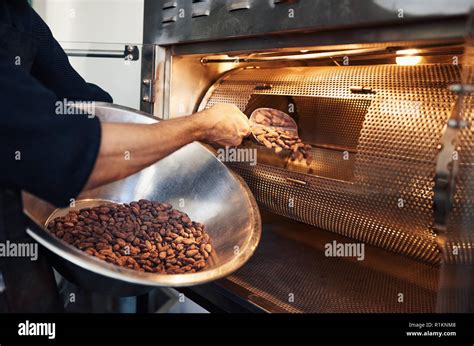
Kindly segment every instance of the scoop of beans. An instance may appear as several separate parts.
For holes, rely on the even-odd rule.
[[[295,160],[302,161],[304,158],[308,167],[312,161],[310,153],[312,147],[308,144],[304,144],[294,129],[293,130],[294,123],[283,117],[279,111],[263,108],[257,110],[253,119],[254,123],[251,126],[252,132],[258,141],[268,148],[273,149],[278,154],[284,150],[288,150],[291,152],[290,156],[291,160]]]
[[[277,154],[281,152],[285,149],[291,151],[290,157],[291,159],[300,161],[306,158],[306,163],[309,167],[311,163],[310,151],[312,147],[308,144],[304,144],[300,138],[293,132],[283,129],[258,126],[253,126],[252,131],[258,140],[266,147],[274,150]]]
[[[213,249],[204,225],[193,221],[183,212],[172,208],[171,204],[142,200],[126,204],[119,204],[111,203],[78,210],[71,210],[64,216],[53,219],[47,225],[48,230],[57,237],[83,251],[98,258],[117,265],[144,272],[167,274],[179,274],[196,272],[206,268]]]

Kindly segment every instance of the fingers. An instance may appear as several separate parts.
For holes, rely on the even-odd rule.
[[[239,112],[243,120],[247,123],[249,122],[249,120],[247,116],[239,110]]]
[[[242,137],[238,136],[235,137],[231,139],[225,139],[227,140],[217,142],[218,145],[232,147],[239,146],[242,142]]]
[[[244,131],[243,130],[241,134],[243,138],[249,137],[251,134],[251,130],[249,126],[248,129],[247,127]]]
[[[204,127],[208,128],[206,137],[209,142],[227,146],[237,146],[241,144],[243,139],[251,134],[251,128],[247,117],[237,106],[230,104],[216,104],[205,111],[207,112],[206,116],[201,119],[205,123]]]
[[[233,141],[232,146],[238,146],[242,143],[243,137],[238,137]]]
[[[233,106],[235,107],[235,113],[238,115],[239,119],[238,118],[239,124],[239,135],[243,137],[247,137],[251,134],[251,130],[250,126],[249,121],[246,115],[240,111],[240,110],[237,106]]]
[[[248,123],[246,122],[242,122],[240,125],[239,131],[239,135],[242,137],[248,137],[251,133],[251,129]]]

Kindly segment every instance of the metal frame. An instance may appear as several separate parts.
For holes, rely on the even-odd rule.
[[[154,108],[155,96],[155,85],[156,63],[156,51],[154,45],[144,45],[142,49],[141,81],[140,106],[141,111],[149,113],[153,113]]]
[[[172,109],[170,104],[173,57],[196,54],[252,52],[297,47],[329,46],[333,45],[378,43],[399,41],[433,40],[437,42],[464,37],[466,29],[467,10],[462,6],[449,4],[451,10],[448,16],[443,10],[433,10],[429,14],[406,15],[402,18],[398,18],[398,9],[409,8],[413,2],[408,0],[393,1],[390,10],[382,10],[378,1],[361,1],[353,11],[348,11],[348,2],[343,0],[250,1],[247,9],[229,12],[230,0],[208,0],[201,2],[178,0],[164,3],[159,1],[145,0],[144,9],[144,45],[155,45],[161,53],[152,57],[144,51],[143,55],[142,82],[148,80],[153,81],[150,75],[156,72],[155,99],[151,98],[149,89],[142,87],[141,103],[140,109],[153,114],[158,117],[168,118]],[[283,13],[287,13],[290,8],[298,13],[298,21],[263,21],[260,19],[268,16],[276,18]],[[169,11],[174,12],[184,10],[183,18],[178,17],[176,22],[163,24],[162,19]],[[190,16],[197,7],[207,13],[204,7],[208,8],[209,16]],[[465,4],[467,0],[455,0],[461,5]],[[239,26],[231,26],[236,20]],[[159,106],[154,105],[150,100],[157,102]],[[218,23],[226,23],[223,27]],[[148,96],[148,100],[142,100]]]
[[[453,0],[448,4],[449,10],[423,5],[423,12],[420,11],[420,3],[408,0],[386,1],[359,1],[356,6],[351,6],[351,2],[343,0],[313,0],[283,1],[241,0],[236,1],[220,0],[208,0],[197,2],[185,0],[179,0],[164,3],[151,0],[145,0],[145,29],[144,42],[167,45],[195,42],[211,41],[249,37],[255,38],[260,35],[291,33],[299,31],[317,31],[321,32],[340,28],[380,26],[407,24],[416,21],[445,18],[466,14],[469,8],[470,0]],[[195,16],[196,12],[209,15]],[[271,18],[274,20],[262,20],[262,18]],[[346,34],[350,34],[350,30],[345,30]]]
[[[463,94],[468,92],[469,87],[464,88],[461,84],[449,89],[459,94],[458,95],[452,114],[445,127],[440,143],[438,147],[440,152],[437,160],[434,193],[434,214],[436,230],[439,232],[438,237],[444,238],[444,234],[446,230],[446,226],[448,215],[452,208],[452,201],[455,191],[456,180],[459,166],[459,161],[453,158],[457,148],[458,138],[460,131],[469,125],[465,120],[461,119],[460,115],[463,102]]]

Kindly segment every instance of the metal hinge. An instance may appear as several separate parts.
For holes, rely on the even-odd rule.
[[[438,232],[438,235],[442,235],[446,230],[447,218],[452,209],[456,185],[456,179],[458,174],[459,164],[458,158],[453,157],[458,150],[459,135],[462,130],[470,127],[470,123],[460,117],[463,101],[463,95],[472,93],[474,90],[471,85],[465,85],[457,84],[449,86],[449,90],[459,95],[458,96],[450,118],[444,128],[442,134],[441,140],[438,146],[439,153],[436,164],[436,170],[434,192],[434,215],[435,227]]]
[[[139,50],[138,46],[132,45],[127,45],[125,46],[124,55],[124,59],[130,61],[137,61],[139,58]]]
[[[154,80],[148,79],[143,79],[142,82],[143,85],[142,90],[142,101],[150,103],[154,103],[155,88],[154,83],[155,85]]]

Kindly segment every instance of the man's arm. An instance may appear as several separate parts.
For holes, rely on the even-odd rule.
[[[153,125],[113,123],[102,123],[102,133],[99,153],[93,170],[84,188],[86,190],[121,179],[135,173],[161,159],[187,144],[197,140],[215,144],[235,146],[240,144],[243,138],[250,133],[246,118],[235,105],[220,104],[190,116],[160,122]],[[126,152],[130,155],[130,160],[125,159]]]
[[[198,114],[175,120],[166,121],[153,125],[123,124],[101,124],[97,117],[92,118],[65,114],[58,114],[56,108],[56,95],[47,89],[20,66],[15,66],[13,58],[15,51],[9,56],[0,56],[0,99],[3,108],[0,117],[0,159],[2,166],[0,173],[0,186],[20,190],[25,190],[57,206],[65,206],[83,190],[85,186],[89,189],[132,174],[196,139],[223,145],[237,145],[249,129],[245,116],[235,106],[218,105]],[[124,151],[130,151],[133,160],[124,160]]]

